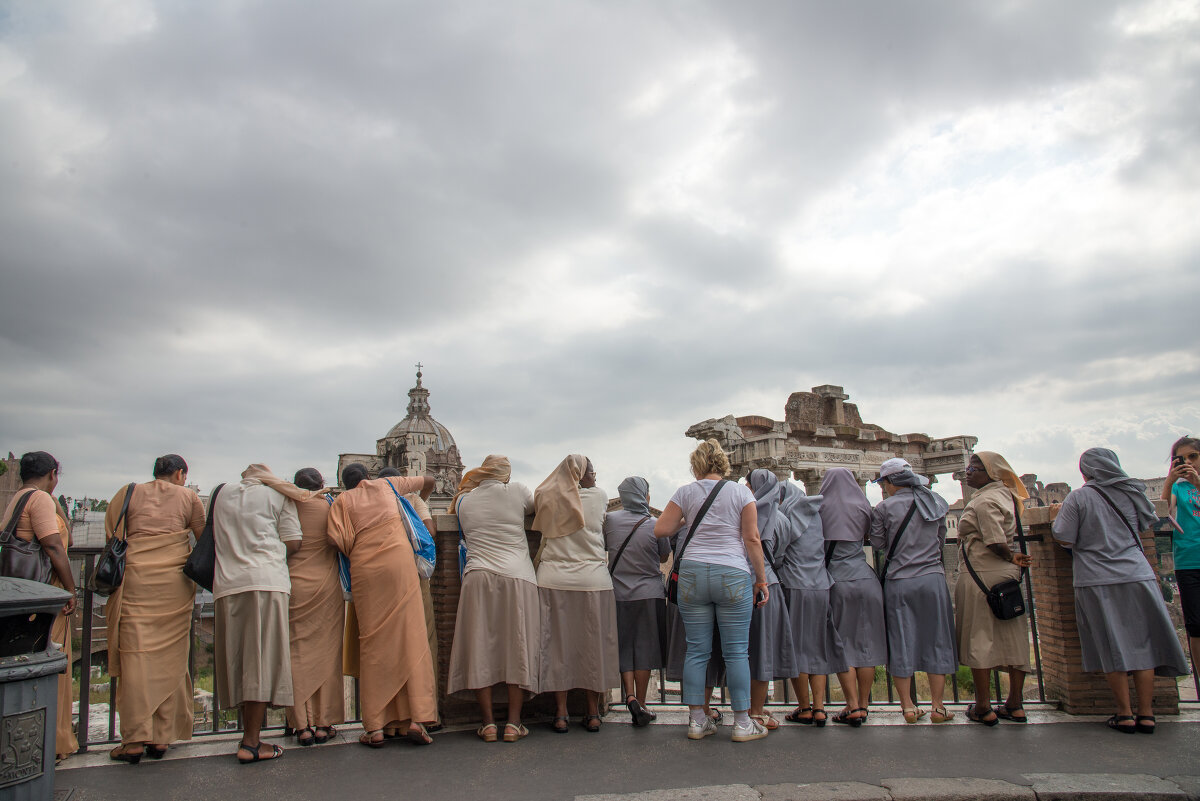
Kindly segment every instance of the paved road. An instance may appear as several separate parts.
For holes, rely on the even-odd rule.
[[[1093,722],[1014,726],[870,726],[857,730],[831,726],[821,729],[788,725],[762,742],[735,744],[728,741],[729,727],[701,742],[688,741],[681,726],[657,725],[644,729],[609,723],[596,735],[574,726],[568,735],[557,735],[538,725],[522,743],[483,744],[469,731],[439,733],[432,747],[418,748],[400,740],[376,751],[351,743],[289,749],[281,760],[241,767],[231,755],[79,768],[57,772],[56,794],[61,798],[73,789],[72,801],[204,799],[267,801],[316,798],[334,801],[386,798],[516,801],[569,800],[582,795],[732,784],[751,785],[853,780],[875,784],[886,778],[970,776],[1027,784],[1024,773],[1142,773],[1161,777],[1200,773],[1200,723],[1161,723],[1155,736],[1117,734]]]

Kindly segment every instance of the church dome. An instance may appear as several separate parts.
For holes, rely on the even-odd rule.
[[[427,446],[438,452],[445,452],[456,446],[455,440],[448,429],[430,415],[429,392],[422,384],[422,374],[419,369],[416,375],[416,385],[408,391],[409,399],[406,417],[390,429],[383,439],[404,439],[411,444]]]

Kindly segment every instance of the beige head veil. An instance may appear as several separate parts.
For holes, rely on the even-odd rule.
[[[318,491],[304,490],[294,484],[276,476],[265,464],[250,464],[241,475],[244,480],[255,480],[295,501],[305,501],[322,494]]]
[[[585,521],[579,489],[579,482],[586,468],[587,460],[583,455],[573,454],[565,458],[537,488],[534,495],[535,509],[534,530],[540,531],[544,539],[566,536],[583,528]]]
[[[496,480],[507,484],[511,476],[511,467],[508,457],[501,455],[488,455],[483,461],[480,467],[472,469],[465,474],[459,484],[449,507],[450,513],[456,513],[457,505],[459,498],[477,487],[485,480]]]
[[[978,451],[973,454],[983,463],[989,477],[994,480],[1003,483],[1018,500],[1026,500],[1029,496],[1028,491],[1016,473],[1003,456],[997,453],[988,451]]]

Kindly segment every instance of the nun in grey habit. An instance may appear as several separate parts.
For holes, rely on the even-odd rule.
[[[946,675],[956,673],[957,661],[954,614],[941,556],[946,534],[945,516],[948,509],[947,502],[927,487],[927,480],[915,474],[905,459],[893,458],[882,464],[878,480],[886,497],[873,509],[869,537],[870,542],[877,551],[893,555],[887,560],[882,581],[888,646],[888,667],[898,690],[906,723],[914,723],[926,713],[917,707],[911,691],[913,674],[919,670],[928,673],[931,696],[931,722],[942,723],[955,716],[944,708],[943,698]]]
[[[820,494],[824,498],[819,511],[825,540],[825,560],[833,584],[830,590],[830,603],[832,619],[843,649],[843,658],[848,670],[838,674],[847,707],[832,719],[836,722],[857,726],[867,717],[867,706],[876,666],[887,662],[887,639],[884,616],[883,591],[863,549],[870,526],[872,508],[852,472],[846,468],[836,467],[828,470],[823,477]]]
[[[750,715],[768,729],[778,729],[778,721],[764,709],[770,682],[777,679],[790,679],[799,673],[786,601],[779,589],[779,579],[774,566],[781,563],[778,555],[789,546],[792,529],[787,523],[779,503],[781,488],[777,476],[769,470],[755,469],[749,475],[746,481],[755,495],[758,525],[764,556],[766,581],[768,585],[768,599],[765,605],[752,609],[749,637],[749,659],[751,675],[751,700]]]
[[[1074,593],[1083,671],[1104,672],[1115,697],[1118,712],[1107,720],[1108,726],[1124,733],[1154,732],[1153,676],[1176,677],[1188,673],[1186,659],[1169,618],[1154,571],[1143,552],[1140,533],[1152,527],[1159,518],[1145,493],[1145,484],[1126,475],[1113,450],[1093,447],[1082,454],[1079,466],[1086,483],[1066,497],[1052,526],[1053,537],[1072,552]],[[1132,671],[1138,702],[1137,718],[1133,717],[1126,673]]]
[[[785,718],[792,722],[824,726],[827,720],[824,705],[828,674],[846,670],[841,643],[833,624],[830,605],[831,580],[824,559],[824,538],[819,511],[824,500],[820,495],[808,497],[795,485],[784,483],[781,487],[781,511],[791,531],[779,535],[781,548],[776,551],[776,569],[787,605],[796,659],[797,674],[790,679],[799,705]]]

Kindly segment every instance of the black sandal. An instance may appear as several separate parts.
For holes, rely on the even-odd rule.
[[[238,761],[242,764],[247,764],[260,761],[269,761],[281,757],[283,753],[283,749],[274,744],[268,744],[271,749],[271,755],[266,757],[262,756],[261,751],[262,743],[252,746],[241,740],[239,747]],[[249,759],[243,759],[240,755],[240,750],[244,750],[253,753],[253,757]]]
[[[791,712],[784,716],[787,721],[804,725],[812,725],[814,722],[814,717],[812,707],[797,707]],[[802,714],[806,712],[810,713],[806,717]]]
[[[1153,734],[1156,729],[1155,720],[1155,716],[1150,715],[1148,716],[1137,716],[1136,719],[1135,731],[1139,733]],[[1146,725],[1143,721],[1147,721],[1152,725]]]
[[[331,725],[329,726],[317,726],[314,730],[314,742],[317,744],[323,744],[332,739],[337,733],[337,728]],[[321,734],[322,731],[328,732],[325,735]]]
[[[552,729],[555,733],[564,734],[569,733],[569,717],[565,716],[556,716],[552,724]],[[561,720],[562,726],[558,725]]]
[[[309,747],[316,744],[316,737],[315,733],[311,727],[306,727],[296,731],[296,736],[298,743],[301,747]]]
[[[600,716],[595,714],[589,714],[584,717],[581,724],[585,730],[594,733],[600,731],[602,720]],[[596,721],[593,726],[592,721]]]
[[[150,744],[145,744],[144,749],[145,755],[153,759],[158,760],[162,759],[165,755],[167,753],[168,747],[163,747],[162,749],[158,749]]]
[[[857,728],[861,726],[863,722],[863,718],[853,718],[849,716],[860,709],[854,709],[844,708],[831,718],[834,723],[842,724]]]
[[[1005,704],[992,709],[999,718],[1016,723],[1028,723],[1028,719],[1023,706],[1019,706],[1010,708]],[[1013,714],[1017,712],[1022,712],[1022,717],[1017,717]]]
[[[1120,725],[1125,721],[1135,721],[1135,717],[1130,715],[1120,715],[1114,714],[1107,719],[1106,724],[1109,728],[1125,734],[1136,734],[1137,730],[1136,725]]]
[[[998,725],[1000,718],[999,710],[989,706],[987,713],[990,718],[979,712],[976,704],[972,702],[967,705],[966,710],[966,716],[969,721],[983,724],[988,727],[992,727]]]
[[[823,708],[814,708],[812,713],[813,717],[812,723],[819,728],[825,726],[828,720],[828,716]],[[818,713],[822,716],[819,718],[815,717]]]
[[[116,761],[121,761],[133,765],[137,765],[140,761],[143,755],[142,753],[130,754],[124,751],[124,746],[119,746],[109,752],[110,759]]]

